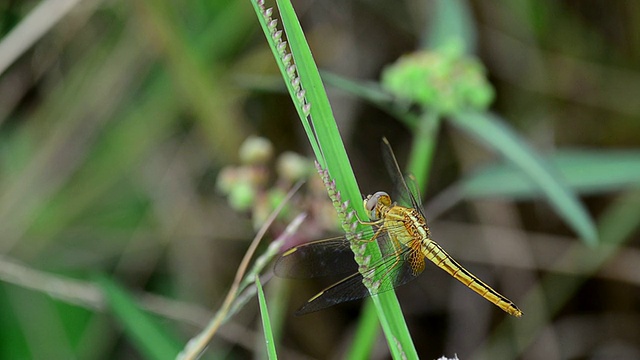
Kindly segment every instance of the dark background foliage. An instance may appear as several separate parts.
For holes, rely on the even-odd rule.
[[[104,307],[92,281],[94,273],[108,273],[139,298],[144,307],[160,314],[161,323],[184,342],[199,330],[221,303],[254,232],[250,211],[235,212],[214,185],[222,167],[237,164],[239,144],[250,134],[269,138],[278,154],[288,150],[308,155],[310,149],[248,0],[126,1],[1,1],[0,6],[0,316],[0,356],[7,358],[136,358],[140,355]],[[500,115],[540,153],[551,156],[561,149],[590,149],[600,153],[640,147],[640,4],[631,1],[516,1],[469,1],[469,24],[496,96],[490,110]],[[470,269],[516,302],[530,295],[530,290],[544,278],[555,297],[567,297],[552,316],[539,315],[544,325],[521,355],[525,358],[640,358],[639,311],[640,258],[635,216],[621,217],[611,227],[629,229],[623,244],[601,263],[579,255],[580,262],[561,257],[572,251],[589,251],[544,200],[500,198],[465,200],[429,223],[437,241]],[[378,81],[384,67],[425,44],[436,9],[430,1],[333,0],[293,2],[320,68],[360,81]],[[447,355],[471,358],[485,342],[500,337],[500,324],[505,315],[432,266],[419,279],[397,291],[419,354],[426,359]],[[327,86],[333,108],[363,194],[390,186],[380,161],[380,139],[387,135],[404,165],[411,142],[411,132],[391,116],[337,87]],[[285,328],[278,348],[282,357],[339,358],[350,345],[360,304],[348,304],[296,319],[290,313],[322,286],[316,282],[285,284],[267,283],[267,293],[289,286],[288,295],[276,299]],[[497,158],[494,154],[447,124],[440,129],[426,203],[454,183]],[[224,326],[208,352],[214,357],[243,358],[265,352],[255,300]],[[628,181],[581,197],[597,222],[616,201],[638,203]],[[376,359],[389,356],[383,340],[372,349]],[[72,288],[58,280],[79,280]]]

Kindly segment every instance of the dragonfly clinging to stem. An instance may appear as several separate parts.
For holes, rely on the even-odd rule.
[[[299,315],[314,312],[342,302],[358,299],[395,288],[417,277],[425,269],[425,258],[429,260],[471,289],[509,314],[518,317],[522,316],[522,312],[515,304],[483,282],[453,259],[443,248],[432,239],[422,207],[417,199],[416,190],[411,191],[400,169],[389,143],[385,137],[384,142],[385,162],[407,207],[394,202],[387,193],[380,191],[366,197],[364,201],[364,207],[369,215],[370,221],[357,220],[362,224],[372,226],[372,235],[370,239],[360,241],[376,241],[382,254],[382,258],[359,270],[351,252],[349,240],[344,236],[314,241],[289,249],[278,258],[275,265],[275,273],[280,276],[304,278],[343,274],[349,274],[345,278],[326,288],[307,301],[295,314]]]

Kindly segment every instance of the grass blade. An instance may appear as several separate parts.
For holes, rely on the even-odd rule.
[[[329,172],[330,178],[335,180],[335,192],[328,188],[333,195],[334,204],[341,215],[345,230],[352,231],[345,215],[350,204],[360,204],[361,195],[340,136],[324,87],[303,32],[290,1],[277,1],[283,24],[295,64],[294,68],[282,66],[287,55],[281,51],[282,45],[272,45],[272,49],[287,84],[287,88],[293,100],[317,159],[321,166]],[[395,358],[410,357],[417,357],[416,352],[394,292],[391,291],[372,297],[378,311],[378,315],[389,344],[390,350]],[[278,32],[273,29],[274,24],[270,18],[270,12],[265,10],[261,1],[256,1],[254,5],[264,31],[270,43]],[[373,261],[381,256],[376,244],[371,243],[366,252],[372,255]],[[361,218],[365,217],[364,210],[359,206],[354,207]]]
[[[379,335],[380,329],[376,314],[376,309],[373,302],[367,300],[365,303],[361,313],[355,334],[355,336],[348,353],[345,358],[350,359],[367,359],[371,357],[371,352]]]
[[[587,244],[594,246],[597,242],[597,235],[595,226],[593,221],[575,194],[566,184],[560,174],[556,173],[555,169],[540,156],[522,139],[502,121],[495,116],[482,113],[459,113],[449,119],[454,125],[483,142],[490,148],[495,150],[517,167],[539,187],[550,203],[563,218],[568,222]]]
[[[263,289],[258,276],[255,276],[255,283],[257,288],[259,304],[266,344],[269,359],[277,359],[277,355],[275,347],[275,343],[269,316],[265,297]]]
[[[181,349],[180,341],[172,336],[152,317],[139,308],[135,300],[123,289],[116,282],[105,276],[98,276],[96,281],[99,287],[103,290],[108,307],[112,310],[116,318],[122,325],[127,336],[145,357],[151,359],[173,359],[177,356]]]
[[[299,81],[296,77],[296,68],[292,63],[292,56],[286,52],[287,44],[282,38],[282,32],[277,29],[277,20],[272,18],[273,9],[264,7],[264,0],[253,0],[251,1],[266,38],[285,83],[287,90],[291,97],[296,110],[302,122],[305,131],[309,139],[314,139],[314,133],[309,122],[307,120],[309,109],[304,102],[304,94],[301,90]],[[315,140],[310,142],[316,158],[321,158],[321,152]]]
[[[549,157],[548,161],[556,167],[569,187],[579,194],[597,194],[621,189],[640,182],[640,151],[615,151],[561,150]],[[502,197],[513,199],[531,199],[541,196],[541,190],[516,167],[509,163],[500,163],[487,166],[461,182],[462,196],[467,198]]]

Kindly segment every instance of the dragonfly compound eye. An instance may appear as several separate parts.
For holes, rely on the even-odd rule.
[[[372,195],[367,196],[367,197],[364,202],[365,204],[365,209],[369,212],[371,213],[375,210],[380,198],[383,197],[389,197],[387,193],[385,192],[381,191],[377,192]]]

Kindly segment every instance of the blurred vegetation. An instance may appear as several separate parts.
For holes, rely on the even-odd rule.
[[[266,253],[267,246],[301,210],[310,214],[291,243],[327,236],[337,221],[311,164],[288,151],[307,155],[311,152],[249,0],[136,1],[24,1],[0,2],[0,319],[0,356],[4,358],[77,358],[88,359],[169,357],[208,323],[223,301],[244,254],[261,223],[298,178],[309,177],[306,185],[271,227],[258,253]],[[463,37],[464,51],[475,55],[485,69],[494,93],[489,107],[556,168],[596,220],[601,245],[587,247],[524,176],[446,121],[437,127],[425,199],[433,236],[455,258],[517,303],[526,315],[518,321],[504,321],[505,315],[431,265],[419,279],[396,291],[420,357],[553,358],[640,357],[640,261],[638,228],[640,221],[640,20],[640,4],[597,1],[468,1],[433,2],[345,1],[293,2],[319,67],[341,76],[328,87],[331,104],[363,194],[391,187],[380,160],[380,138],[387,136],[403,164],[409,162],[413,131],[393,111],[343,83],[346,79],[377,96],[385,68],[418,48],[441,48],[443,35],[453,31]],[[291,312],[322,287],[321,282],[293,283],[270,279],[268,269],[263,280],[277,351],[282,358],[341,358],[351,347],[360,305],[354,302],[296,319]],[[267,357],[257,299],[251,299],[221,327],[205,356],[212,358]],[[273,153],[259,162],[248,160],[240,146],[251,134],[269,139]],[[219,181],[225,170],[246,186],[230,203]],[[372,358],[386,358],[390,352],[383,341],[361,341]],[[405,102],[408,114],[416,110]]]

